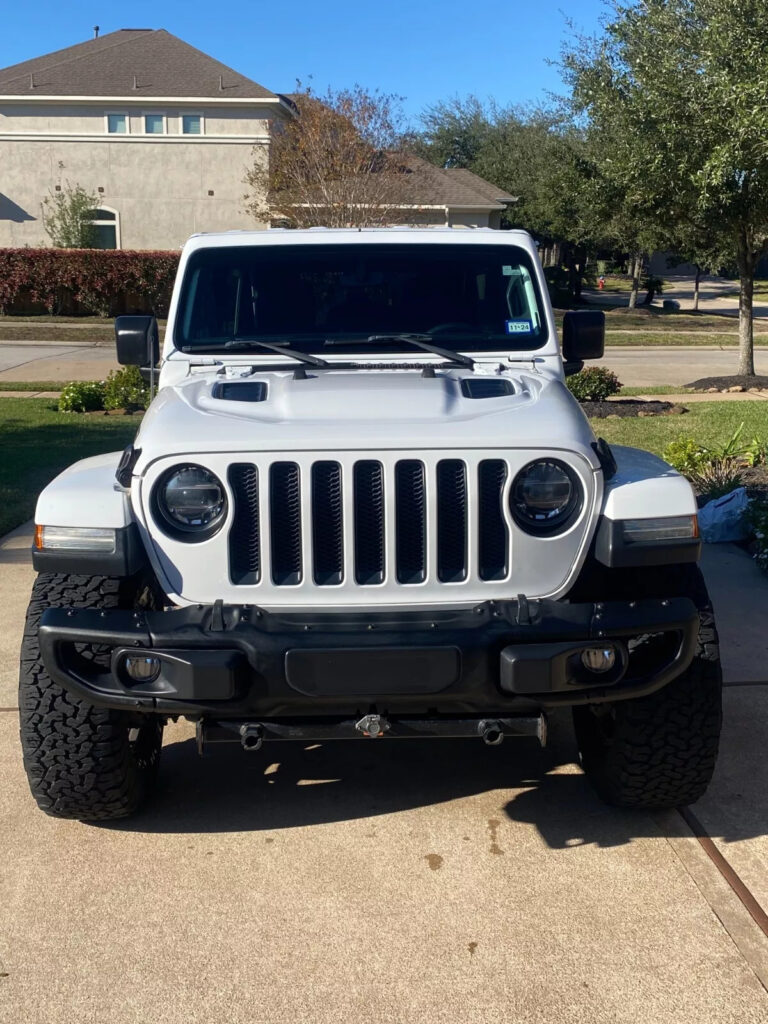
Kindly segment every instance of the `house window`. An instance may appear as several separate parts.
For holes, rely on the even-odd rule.
[[[125,113],[111,113],[107,115],[107,130],[109,134],[128,134],[128,115]]]
[[[120,231],[119,216],[116,210],[102,207],[89,211],[88,215],[94,231],[94,240],[93,247],[100,249],[120,249]]]
[[[199,114],[184,114],[182,117],[182,133],[186,135],[202,135],[202,116]]]
[[[165,134],[165,116],[161,114],[144,114],[144,128],[146,134],[160,135]]]

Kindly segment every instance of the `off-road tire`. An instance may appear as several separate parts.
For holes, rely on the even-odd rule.
[[[693,803],[703,795],[712,777],[717,757],[722,716],[722,684],[717,633],[711,604],[698,566],[679,566],[677,570],[675,591],[653,596],[689,596],[699,609],[700,621],[697,650],[692,664],[680,677],[650,696],[602,705],[575,707],[572,712],[582,768],[599,795],[610,804],[628,808],[661,809]],[[644,593],[626,593],[625,597],[650,596],[646,588]],[[674,578],[660,571],[659,577]]]
[[[88,821],[105,821],[130,815],[140,807],[153,788],[161,750],[163,722],[154,717],[133,718],[129,713],[95,707],[66,691],[49,677],[41,660],[38,639],[38,623],[46,607],[136,608],[149,591],[135,579],[127,580],[108,577],[42,573],[36,579],[30,600],[21,651],[19,694],[20,732],[24,764],[32,793],[39,807],[50,816]],[[84,654],[100,661],[105,656],[94,650]]]

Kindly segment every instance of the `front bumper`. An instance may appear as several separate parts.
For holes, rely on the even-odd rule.
[[[253,606],[203,606],[152,612],[50,608],[43,613],[39,629],[40,652],[47,671],[62,686],[96,706],[155,713],[237,719],[348,715],[373,710],[396,714],[479,715],[618,700],[645,695],[662,687],[686,669],[695,654],[699,621],[695,605],[687,599],[571,604],[559,601],[529,601],[522,597],[510,602],[486,602],[464,610],[271,614]],[[601,675],[587,671],[580,660],[583,649],[611,643],[617,651],[617,669]],[[138,656],[158,659],[160,673],[151,681],[136,682],[127,675],[125,658]],[[80,644],[108,651],[109,659],[85,657]]]

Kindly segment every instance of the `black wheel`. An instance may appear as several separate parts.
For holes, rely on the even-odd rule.
[[[28,610],[21,652],[19,693],[20,731],[25,769],[33,796],[41,809],[51,816],[101,822],[130,815],[147,799],[155,780],[161,750],[163,723],[159,718],[93,707],[63,689],[49,677],[41,661],[38,640],[38,624],[44,608],[55,606],[94,608],[129,608],[153,604],[153,589],[136,581],[103,577],[42,573],[36,578]],[[81,651],[82,656],[103,660],[104,654],[95,649]]]
[[[700,622],[697,652],[690,667],[674,681],[650,696],[608,704],[573,708],[575,730],[583,770],[600,796],[609,803],[622,807],[656,809],[675,807],[695,802],[703,795],[712,777],[717,757],[722,716],[721,704],[722,684],[717,634],[711,605],[699,567],[676,567],[677,576],[660,571],[657,578],[677,579],[673,592],[659,593],[653,596],[689,596],[699,608]],[[635,591],[633,596],[652,596]]]

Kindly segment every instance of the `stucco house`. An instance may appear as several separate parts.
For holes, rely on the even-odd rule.
[[[124,29],[0,70],[0,247],[49,244],[41,218],[41,201],[58,187],[77,183],[98,196],[97,228],[101,246],[137,249],[170,249],[180,246],[192,232],[257,227],[243,205],[245,169],[262,148],[267,156],[270,120],[294,116],[291,103],[163,30]]]
[[[94,220],[99,245],[104,248],[175,249],[192,233],[271,226],[255,222],[244,206],[246,169],[257,159],[268,160],[271,125],[297,115],[291,98],[274,93],[161,29],[122,29],[61,50],[0,70],[0,247],[50,245],[42,219],[44,199],[70,185],[79,185],[99,198]],[[502,213],[515,198],[465,169],[443,169],[418,161],[404,186],[401,222],[460,227],[499,227]]]

